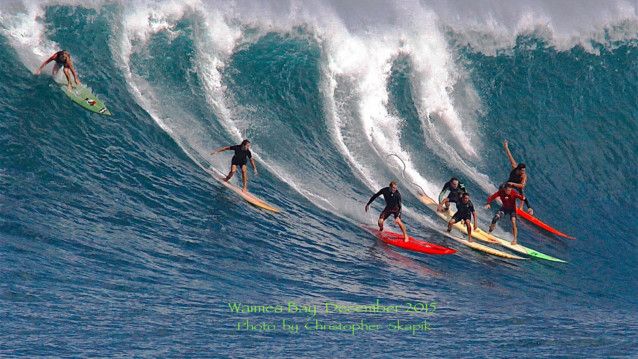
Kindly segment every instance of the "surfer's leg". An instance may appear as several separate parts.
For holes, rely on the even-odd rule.
[[[233,176],[235,173],[237,169],[237,166],[233,164],[232,166],[231,164],[231,169],[227,176],[224,180],[224,181],[228,182]]]
[[[448,198],[444,198],[442,202],[438,205],[438,211],[447,211],[449,208],[449,200]]]
[[[462,220],[459,215],[459,214],[458,210],[451,218],[448,223],[447,232],[451,232],[452,226],[458,222]]]
[[[248,191],[247,190],[247,165],[245,164],[241,166],[242,179],[243,189],[244,192]]]
[[[378,224],[380,232],[381,231],[383,231],[384,226],[384,222],[390,214],[389,210],[387,208],[383,208],[385,209],[380,213],[378,220]]]
[[[468,241],[471,242],[473,241],[472,236],[471,237],[472,232],[471,221],[469,219],[465,219],[464,221],[467,228],[468,236]]]
[[[409,241],[409,237],[408,237],[406,228],[404,224],[403,224],[399,215],[395,218],[395,222],[400,228],[403,234],[404,238],[404,242],[408,242]]]
[[[456,221],[453,217],[448,223],[447,228],[447,232],[451,232],[452,228],[452,227],[456,222]]]
[[[67,87],[69,91],[72,89],[71,77],[70,76],[70,71],[69,69],[65,67],[63,70],[64,73],[67,80]]]
[[[386,220],[382,217],[379,217],[378,222],[379,231],[383,231],[384,225],[384,220]]]
[[[494,216],[490,225],[488,229],[488,232],[491,233],[494,229],[496,224],[504,214],[504,213],[500,208]]]

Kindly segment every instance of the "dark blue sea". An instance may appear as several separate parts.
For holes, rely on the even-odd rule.
[[[329,357],[408,357],[466,358],[558,357],[638,357],[638,4],[634,1],[454,1],[122,1],[10,1],[0,3],[0,215],[0,357]],[[510,166],[502,146],[507,138],[515,160],[526,163],[529,180],[525,191],[538,218],[577,239],[557,237],[519,219],[519,243],[566,261],[506,260],[471,250],[443,235],[446,224],[418,200],[420,190],[435,198],[449,177],[458,176],[471,194],[482,229],[487,227],[496,208],[483,209],[486,198],[508,177]],[[378,199],[367,214],[363,207],[371,195],[395,178],[403,198],[403,219],[411,236],[459,250],[455,255],[437,256],[404,251],[386,245],[360,226],[374,223],[384,204]],[[250,138],[259,176],[249,168],[249,190],[283,211],[277,214],[254,208],[213,179],[206,169],[228,170],[232,153],[209,154],[218,147],[236,144]],[[39,77],[34,74],[39,64],[60,48],[69,51],[81,79],[108,105],[113,117],[96,115],[71,102],[52,80],[50,64]],[[511,241],[510,223],[503,219],[494,233]],[[399,230],[389,219],[387,229]]]

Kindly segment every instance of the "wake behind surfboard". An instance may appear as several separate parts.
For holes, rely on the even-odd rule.
[[[224,181],[225,176],[215,168],[212,167],[206,171],[213,176],[212,177],[227,188],[231,190],[242,198],[250,204],[258,208],[277,213],[281,210],[277,208],[257,197],[249,192],[243,192],[242,189],[228,182]]]

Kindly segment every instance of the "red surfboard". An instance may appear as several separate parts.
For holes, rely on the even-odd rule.
[[[517,208],[516,211],[517,215],[523,218],[533,224],[553,234],[566,238],[574,240],[575,237],[570,236],[559,231],[555,229],[531,215],[524,211]]]
[[[447,255],[456,253],[456,250],[434,244],[424,241],[415,239],[409,236],[409,242],[404,242],[403,234],[391,232],[386,230],[382,232],[378,230],[378,228],[366,225],[361,225],[364,229],[378,237],[382,241],[387,244],[408,250],[422,253],[438,255]]]

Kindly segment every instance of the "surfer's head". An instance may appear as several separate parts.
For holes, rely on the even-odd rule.
[[[458,188],[459,184],[459,182],[458,178],[454,177],[452,177],[450,181],[450,184],[453,189],[454,189]]]
[[[396,180],[392,180],[389,185],[389,187],[393,193],[394,192],[397,191],[398,187],[397,185],[397,181]]]
[[[70,56],[69,52],[66,50],[61,50],[59,56],[60,61],[61,61],[65,62],[69,60]]]
[[[247,150],[250,148],[250,141],[248,139],[244,139],[241,144],[242,149]]]
[[[505,183],[504,183],[499,186],[499,190],[503,192],[508,195],[510,194],[512,190],[512,186],[507,182]]]
[[[470,198],[470,197],[469,193],[463,193],[462,197],[461,198],[462,202],[465,203],[469,202]]]
[[[524,173],[526,169],[526,167],[525,163],[519,163],[516,168],[516,170],[520,173]]]

